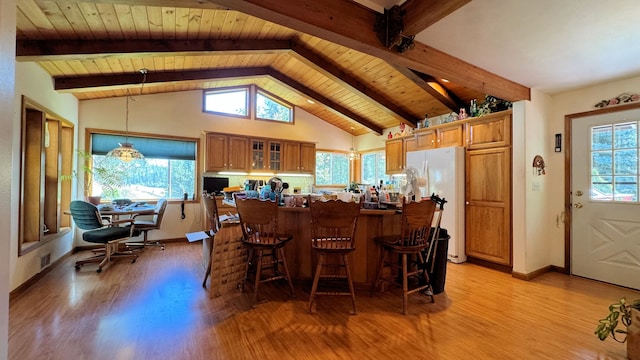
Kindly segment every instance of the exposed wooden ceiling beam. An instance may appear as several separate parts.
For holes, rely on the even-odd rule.
[[[370,129],[379,135],[382,135],[384,129],[369,120],[334,102],[328,98],[301,84],[274,69],[270,69],[270,76],[298,92],[332,109],[336,112]]]
[[[409,0],[401,5],[401,10],[405,11],[403,18],[403,34],[412,36],[417,34],[471,1],[472,0]]]
[[[374,103],[382,107],[385,112],[395,117],[400,117],[401,121],[413,127],[415,127],[419,119],[395,104],[381,94],[373,90],[357,78],[342,70],[325,58],[304,46],[293,41],[291,45],[293,51],[291,55],[308,66],[312,68],[339,84],[343,87],[368,99]]]
[[[208,52],[224,52],[229,54],[240,53],[244,54],[259,53],[263,54],[290,51],[290,42],[286,40],[244,39],[232,40],[225,39],[211,40],[77,40],[16,40],[16,61],[48,61],[86,59],[88,55],[96,59],[117,56],[130,57],[143,55],[148,56],[164,56],[169,53],[176,56]]]
[[[263,52],[290,51],[290,54],[314,69],[353,92],[374,102],[389,114],[412,126],[416,126],[418,119],[389,100],[306,47],[283,40],[246,40],[195,41],[173,40],[152,41],[142,40],[112,41],[21,41],[17,42],[17,57],[25,61],[52,61],[77,57],[86,59],[87,54],[97,58],[119,56],[162,55],[168,53],[181,52],[196,53],[205,51],[220,52]],[[109,86],[121,86],[138,84],[142,78],[138,75],[123,74],[111,76],[75,77],[56,78],[55,83],[56,90],[66,90],[85,87],[94,88],[103,88]],[[186,71],[179,73],[189,77],[182,80],[199,80],[214,77],[228,77],[226,70],[211,70],[214,72]],[[147,82],[180,81],[173,72],[154,72],[149,74]],[[261,74],[250,73],[246,76],[257,76]]]
[[[149,72],[146,76],[145,82],[149,84],[157,83],[217,79],[223,78],[225,79],[242,78],[264,76],[269,75],[270,68],[266,67],[256,67],[252,68],[243,68],[221,69],[184,71],[162,72]],[[112,86],[128,86],[140,84],[143,78],[139,73],[128,73],[126,74],[98,75],[87,76],[57,77],[54,78],[54,90],[58,91],[71,90],[95,90],[101,88]]]
[[[151,72],[147,74],[145,80],[146,84],[173,82],[218,79],[225,79],[267,76],[306,96],[354,121],[359,123],[380,135],[383,133],[383,129],[374,123],[325,97],[279,72],[269,67],[257,67],[253,68],[242,68],[184,71],[168,72]],[[88,76],[58,77],[54,78],[54,87],[55,91],[86,89],[96,90],[105,87],[116,86],[129,86],[140,84],[143,78],[139,73],[121,74]]]
[[[348,118],[368,128],[379,135],[382,135],[384,129],[370,121],[355,113],[343,106],[334,102],[330,99],[315,91],[310,89],[280,72],[271,68],[270,76],[291,88],[330,108]]]
[[[440,78],[445,78],[455,83],[486,94],[490,94],[511,101],[530,99],[530,89],[521,85],[484,70],[422,43],[416,42],[413,50],[402,53],[388,49],[381,44],[373,30],[377,13],[354,2],[341,0],[298,0],[294,2],[277,0],[208,0],[214,3],[294,29],[375,56],[388,62],[400,65]],[[193,2],[188,0],[175,0],[172,6],[186,6]]]
[[[461,107],[466,107],[465,102],[459,98],[453,93],[449,91],[433,77],[414,71],[405,67],[392,65],[395,69],[401,73],[407,78],[412,81],[418,86],[424,90],[452,111],[457,113]]]
[[[475,66],[422,43],[416,42],[413,50],[400,53],[388,49],[381,44],[373,30],[377,13],[355,2],[340,0],[298,0],[294,1],[270,0],[98,0],[107,3],[115,3],[127,5],[219,9],[232,9],[306,33],[375,56],[388,62],[398,64],[438,78],[443,78],[482,93],[489,94],[511,101],[530,100],[530,89],[526,87]]]

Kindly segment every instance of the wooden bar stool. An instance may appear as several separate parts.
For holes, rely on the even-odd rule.
[[[401,234],[382,237],[375,239],[382,247],[382,254],[378,264],[376,280],[371,289],[372,296],[378,285],[383,292],[385,281],[402,287],[403,295],[402,311],[406,316],[407,310],[408,295],[417,292],[422,292],[431,298],[431,302],[435,302],[423,252],[429,247],[431,230],[438,202],[431,200],[424,200],[419,202],[404,202],[402,209],[402,217]],[[418,285],[410,288],[408,280],[413,277],[418,277]],[[390,276],[383,276],[385,266],[389,266],[391,270]],[[398,269],[401,273],[402,284],[397,283]],[[399,262],[397,256],[401,256],[401,260]],[[437,228],[434,233],[438,232]]]
[[[312,249],[319,254],[309,301],[309,311],[314,314],[316,305],[314,301],[316,295],[350,295],[353,309],[351,314],[356,314],[356,307],[355,294],[347,255],[355,250],[355,230],[362,203],[344,202],[340,200],[319,201],[312,201],[308,197],[311,219]],[[318,290],[320,278],[327,280],[346,279],[349,292],[337,290]],[[334,264],[327,262],[327,255],[337,255],[342,263]],[[334,270],[329,273],[323,273],[324,267]],[[344,269],[344,274],[340,274],[340,268]]]
[[[254,288],[254,306],[257,302],[259,284],[280,279],[287,279],[291,292],[291,296],[295,298],[295,293],[289,272],[283,248],[287,242],[291,240],[293,236],[278,233],[278,205],[277,201],[262,200],[253,198],[249,199],[236,199],[235,202],[243,235],[243,242],[248,251],[245,275],[245,284],[248,280],[248,276],[252,262],[256,256],[255,266],[256,270]],[[268,277],[263,278],[263,270],[270,270]],[[280,269],[281,264],[284,272],[283,274]]]

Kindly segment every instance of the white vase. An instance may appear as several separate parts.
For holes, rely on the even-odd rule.
[[[626,342],[627,342],[627,358],[630,360],[640,360],[640,310],[632,309],[631,312],[631,325],[627,328],[628,334]]]

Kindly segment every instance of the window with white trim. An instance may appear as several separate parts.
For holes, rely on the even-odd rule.
[[[338,186],[345,187],[349,182],[350,164],[347,153],[336,152],[316,151],[316,186]]]
[[[361,183],[375,186],[379,184],[381,180],[384,181],[387,177],[385,173],[386,169],[386,156],[384,150],[363,153],[361,156]]]

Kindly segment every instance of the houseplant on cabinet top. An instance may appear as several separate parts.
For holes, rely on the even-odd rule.
[[[600,340],[604,340],[610,336],[616,341],[622,343],[627,342],[627,358],[630,360],[640,360],[640,298],[628,303],[625,298],[621,298],[617,303],[614,303],[609,306],[609,314],[605,318],[600,320],[595,332]],[[619,327],[620,322],[624,325],[624,329]]]
[[[60,178],[64,180],[70,180],[75,177],[80,185],[81,184],[85,200],[96,205],[100,204],[101,198],[103,196],[113,199],[118,197],[118,190],[123,184],[127,169],[119,164],[119,160],[106,157],[99,161],[94,161],[90,152],[81,150],[77,150],[79,161],[78,169],[74,170],[71,175],[64,175]],[[100,186],[102,190],[100,195],[94,195],[94,187]]]

